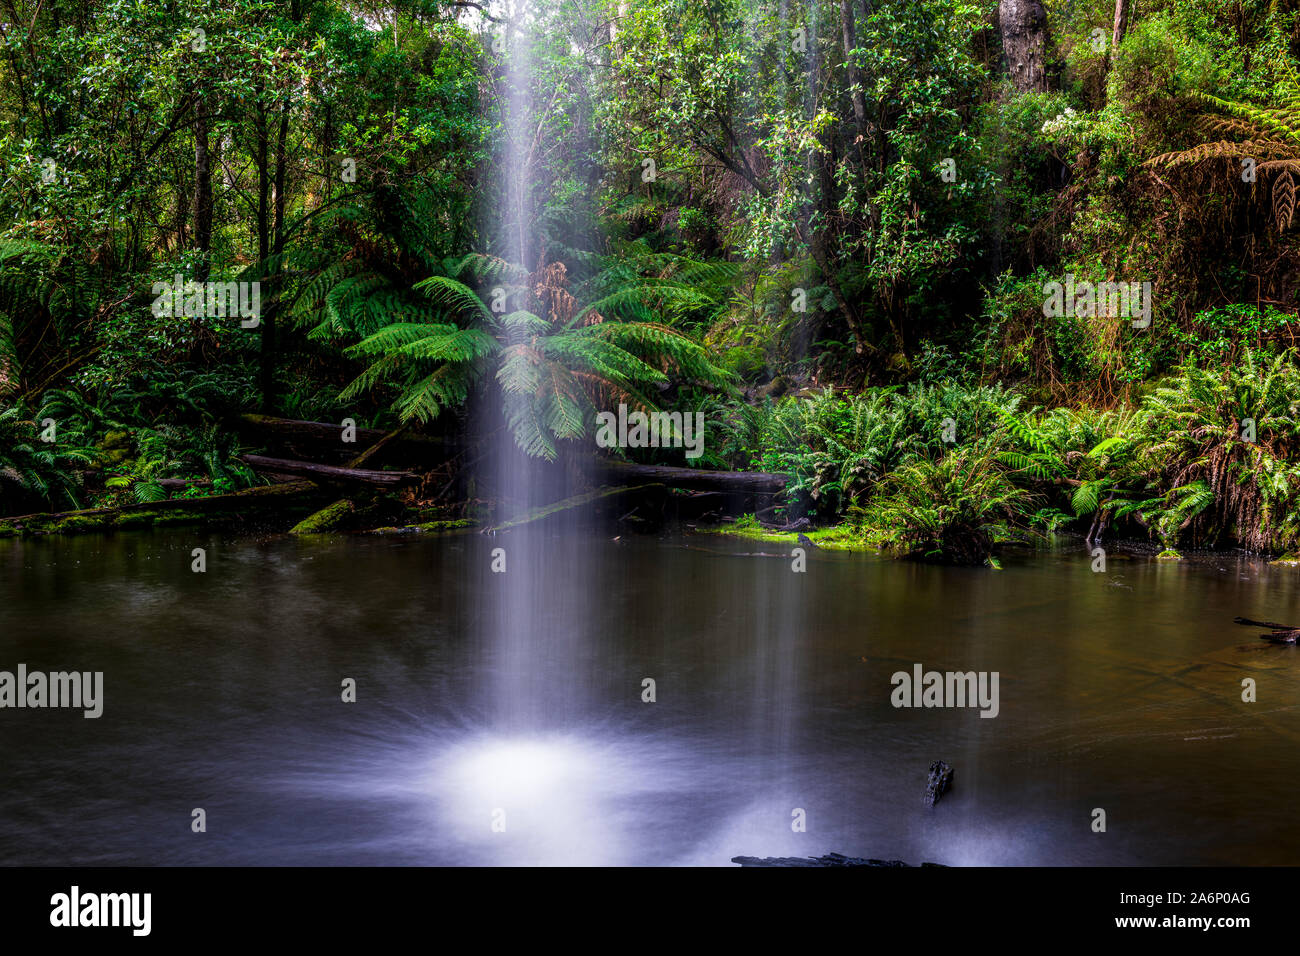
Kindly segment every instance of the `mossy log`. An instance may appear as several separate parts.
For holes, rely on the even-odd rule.
[[[229,494],[195,498],[171,499],[161,501],[64,512],[30,514],[0,519],[0,537],[101,532],[110,530],[206,523],[222,520],[236,520],[249,515],[311,507],[313,498],[319,495],[321,489],[309,480],[251,488]]]
[[[356,511],[354,503],[349,499],[341,499],[332,503],[308,516],[290,529],[289,534],[295,535],[325,533],[336,529]]]
[[[476,533],[479,529],[478,523],[471,519],[442,519],[411,524],[380,527],[370,529],[364,533],[377,534],[416,534],[457,535]]]
[[[353,500],[344,498],[333,502],[305,519],[289,531],[290,534],[302,534],[325,533],[336,529],[357,510]],[[358,469],[398,438],[405,431],[404,426],[386,434],[364,451],[347,462],[348,469]]]

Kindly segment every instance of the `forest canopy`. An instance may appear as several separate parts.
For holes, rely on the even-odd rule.
[[[526,454],[546,461],[594,444],[596,416],[620,406],[704,414],[709,435],[697,466],[787,473],[803,512],[853,523],[872,539],[917,555],[986,553],[996,539],[1071,528],[1089,538],[1120,528],[1165,546],[1230,545],[1281,553],[1297,544],[1296,226],[1300,157],[1300,12],[1280,0],[570,0],[509,3],[0,0],[0,515],[164,497],[230,491],[264,481],[245,459],[260,446],[228,423],[250,413],[450,437],[502,426]],[[662,449],[622,450],[632,461],[682,461]]]

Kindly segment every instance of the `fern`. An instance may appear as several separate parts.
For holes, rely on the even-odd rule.
[[[731,377],[713,364],[697,341],[660,321],[647,304],[648,292],[635,285],[621,286],[610,276],[598,276],[590,285],[606,290],[601,299],[581,307],[568,291],[564,266],[555,262],[527,276],[519,268],[492,257],[474,255],[443,263],[445,273],[428,277],[413,287],[439,313],[437,322],[393,321],[352,345],[346,353],[370,363],[343,392],[344,399],[381,387],[397,387],[395,407],[401,420],[427,422],[467,397],[480,382],[492,380],[500,390],[504,415],[519,447],[529,455],[554,459],[558,442],[585,436],[597,408],[620,401],[648,411],[655,407],[648,394],[674,379],[715,389],[731,388]],[[681,301],[685,295],[674,289],[664,300]]]
[[[1146,161],[1146,165],[1172,170],[1226,162],[1236,164],[1246,158],[1255,163],[1257,174],[1271,183],[1266,205],[1276,228],[1281,232],[1289,228],[1294,220],[1296,207],[1296,177],[1300,175],[1300,87],[1293,72],[1288,71],[1283,82],[1273,94],[1279,105],[1269,107],[1198,93],[1193,95],[1210,109],[1197,120],[1201,133],[1209,137],[1229,135],[1239,139],[1210,139],[1187,149],[1161,154]],[[1211,183],[1226,181],[1216,177]],[[1266,200],[1261,189],[1261,202]]]

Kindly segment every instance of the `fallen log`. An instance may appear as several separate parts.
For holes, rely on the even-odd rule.
[[[424,462],[443,459],[458,448],[457,442],[442,437],[412,434],[404,427],[392,432],[371,428],[359,427],[355,429],[355,444],[342,442],[343,430],[342,424],[280,418],[256,414],[244,414],[230,421],[230,425],[241,433],[257,439],[258,445],[295,448],[299,446],[310,453],[305,457],[315,457],[317,452],[328,451],[343,461],[358,447],[374,452],[383,451],[391,460]]]
[[[664,488],[663,484],[650,484],[600,489],[593,492],[573,496],[537,509],[522,517],[485,529],[485,533],[493,534],[545,519],[562,512],[619,496],[654,488]]]
[[[356,505],[351,499],[343,498],[333,502],[296,524],[288,533],[294,535],[322,533],[337,530],[356,510]],[[358,469],[401,435],[404,430],[403,426],[385,435],[347,463],[349,469]]]
[[[603,484],[618,484],[660,483],[670,487],[696,490],[759,494],[773,494],[783,492],[789,482],[789,475],[761,472],[714,471],[673,466],[643,465],[606,458],[598,458],[595,467]]]
[[[338,423],[321,422],[278,418],[273,416],[249,413],[240,415],[234,424],[240,431],[261,433],[283,439],[293,439],[342,444],[343,426]],[[363,447],[370,447],[384,438],[386,433],[380,429],[357,427],[355,431],[356,442]]]
[[[1235,623],[1248,626],[1252,626],[1271,629],[1271,633],[1261,634],[1261,639],[1277,644],[1296,644],[1300,638],[1300,629],[1292,625],[1269,622],[1254,621],[1240,616],[1234,619]]]
[[[308,516],[294,526],[288,533],[292,535],[315,534],[328,532],[336,529],[356,511],[354,503],[349,499],[342,499],[332,503]]]
[[[383,471],[335,466],[302,461],[273,458],[257,455],[244,455],[239,458],[257,471],[298,476],[326,483],[354,484],[358,483],[393,488],[417,480],[418,476],[412,472],[396,471]]]
[[[760,858],[739,856],[730,861],[744,867],[862,867],[885,868],[911,868],[911,864],[895,860],[890,861],[849,857],[838,853],[832,853],[819,857],[801,857]],[[922,862],[920,867],[944,867],[944,864]]]
[[[401,438],[406,431],[406,426],[401,426],[385,435],[347,463],[347,467],[355,469],[360,468],[378,455],[386,448]]]
[[[89,532],[210,522],[220,519],[237,519],[248,514],[311,506],[311,498],[321,490],[314,482],[298,481],[291,483],[255,487],[228,494],[194,498],[173,499],[100,508],[50,513],[37,513],[0,519],[0,537]]]

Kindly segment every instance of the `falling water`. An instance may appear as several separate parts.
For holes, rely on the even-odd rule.
[[[663,808],[714,786],[682,768],[713,746],[709,735],[674,724],[684,713],[680,697],[671,708],[642,699],[645,679],[654,679],[669,696],[681,692],[672,678],[678,662],[666,653],[647,653],[642,670],[602,670],[599,659],[622,622],[599,614],[598,599],[621,586],[653,610],[681,604],[682,594],[662,593],[652,576],[616,582],[609,567],[592,559],[601,542],[576,510],[542,522],[515,525],[492,536],[493,565],[483,569],[477,676],[483,724],[448,745],[434,774],[460,837],[507,862],[568,863],[631,863],[636,831],[662,823]],[[728,702],[730,721],[743,728],[749,759],[729,753],[728,788],[746,795],[720,833],[700,834],[701,855],[712,853],[713,841],[730,839],[758,845],[738,835],[775,826],[776,833],[794,833],[784,821],[811,796],[790,779],[798,729],[797,686],[802,576],[765,569],[722,597],[732,612],[753,607],[754,621],[729,652],[746,660],[717,692]],[[542,196],[535,170],[543,117],[539,117],[529,11],[518,7],[504,32],[499,163],[500,222],[494,224],[502,258],[532,271],[545,256],[536,227]],[[499,527],[576,491],[557,467],[526,457],[498,418],[482,430],[493,437],[483,481],[495,500],[495,523]],[[528,308],[526,291],[504,309]],[[692,628],[691,608],[678,608],[686,614],[677,627]]]
[[[590,639],[589,588],[554,589],[553,575],[558,566],[571,581],[588,581],[588,545],[564,519],[502,527],[571,492],[558,466],[526,456],[517,446],[511,429],[501,423],[499,401],[480,433],[491,436],[481,481],[494,500],[491,562],[483,567],[477,677],[483,724],[451,743],[439,760],[437,778],[456,830],[468,843],[481,844],[503,861],[533,863],[607,863],[618,842],[598,825],[600,794],[607,792],[618,757],[585,727],[601,709],[590,700],[590,677],[584,647]],[[498,255],[519,270],[504,278],[508,292],[501,318],[518,309],[531,309],[525,275],[539,266],[543,252],[537,231],[538,189],[535,173],[539,126],[533,66],[533,16],[526,0],[509,8],[499,49],[504,62],[500,83],[501,138],[496,166],[499,220],[484,231],[499,237]],[[523,331],[506,331],[506,348],[524,345]]]
[[[498,536],[493,553],[500,562],[489,573],[485,595],[493,605],[483,620],[492,717],[496,731],[513,736],[536,728],[538,718],[547,711],[539,704],[545,688],[539,657],[556,633],[547,633],[538,613],[546,603],[538,574],[544,546],[533,527],[525,525]],[[525,272],[535,265],[532,231],[534,227],[532,153],[534,110],[532,84],[532,48],[527,0],[514,0],[504,26],[504,71],[500,81],[501,139],[496,167],[501,203],[496,231],[501,237],[501,257]],[[501,425],[498,408],[487,408],[485,414],[492,417],[479,432],[490,437],[486,484],[495,501],[493,522],[496,527],[524,517],[542,503],[538,467],[518,449],[510,429]],[[504,315],[530,306],[518,276],[511,276],[514,295],[504,301]],[[506,332],[506,348],[522,344],[520,330]]]

